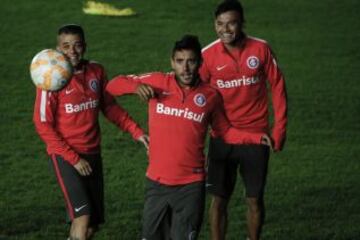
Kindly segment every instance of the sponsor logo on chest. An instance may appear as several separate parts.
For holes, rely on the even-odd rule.
[[[166,115],[173,116],[190,120],[201,123],[202,122],[204,118],[205,112],[200,113],[196,113],[192,111],[188,108],[180,109],[182,108],[168,107],[161,103],[157,103],[156,108],[156,113]]]
[[[98,107],[99,105],[99,101],[98,99],[94,99],[96,100],[90,98],[89,100],[81,103],[77,104],[68,103],[64,104],[65,110],[65,112],[70,114],[71,113],[76,113],[91,109],[94,109]]]
[[[238,79],[226,80],[227,81],[220,79],[216,80],[216,84],[218,88],[223,89],[223,88],[227,89],[230,88],[234,88],[251,85],[257,84],[260,80],[261,79],[257,76],[247,77],[243,76],[243,77]]]

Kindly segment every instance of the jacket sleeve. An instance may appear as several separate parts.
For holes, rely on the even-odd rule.
[[[222,102],[220,97],[218,97],[218,100],[213,111],[212,110],[211,120],[210,124],[212,129],[213,137],[221,137],[226,143],[231,144],[260,144],[261,142],[262,133],[252,133],[244,131],[239,130],[231,126],[228,120],[225,115]]]
[[[270,88],[272,97],[272,103],[274,114],[274,123],[272,131],[272,137],[274,141],[274,150],[282,150],[285,142],[286,136],[287,114],[287,96],[285,82],[284,77],[281,71],[277,65],[275,57],[274,57],[270,48],[267,48],[265,55],[265,65],[264,71],[268,80],[270,84]]]
[[[49,154],[53,153],[61,156],[72,165],[75,165],[80,159],[79,155],[72,149],[57,131],[55,127],[56,123],[56,119],[57,99],[58,96],[56,92],[51,92],[43,90],[37,88],[36,93],[36,97],[33,116],[33,121],[37,132],[40,137],[45,143]]]
[[[110,94],[114,96],[119,96],[127,94],[134,94],[137,88],[141,83],[139,81],[135,81],[135,79],[131,76],[119,75],[111,80],[111,81],[107,83],[106,87],[106,91]]]
[[[137,140],[140,136],[144,135],[144,132],[139,126],[121,106],[117,104],[113,96],[108,92],[107,88],[109,83],[107,80],[105,73],[103,73],[102,80],[103,84],[102,89],[103,94],[102,96],[101,109],[106,118],[117,126],[123,131],[128,132],[132,135],[133,139]]]
[[[166,89],[167,85],[167,83],[164,79],[166,75],[161,73],[145,73],[147,74],[135,75],[120,75],[112,79],[107,85],[106,89],[111,95],[115,96],[119,96],[127,94],[132,94],[136,92],[137,87],[141,84],[146,84],[156,89]]]

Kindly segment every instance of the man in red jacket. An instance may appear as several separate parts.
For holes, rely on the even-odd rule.
[[[244,20],[243,8],[237,0],[220,3],[215,12],[215,30],[219,38],[203,49],[203,64],[200,70],[201,79],[211,84],[214,88],[218,89],[224,100],[225,113],[232,126],[238,129],[256,133],[269,133],[268,110],[268,85],[271,93],[274,116],[274,123],[271,134],[274,145],[274,151],[280,151],[285,143],[287,116],[287,102],[284,78],[266,41],[248,36],[242,31]],[[234,189],[238,168],[243,179],[246,191],[248,237],[252,240],[259,239],[264,217],[264,207],[263,196],[266,179],[269,156],[269,148],[260,144],[232,146],[213,136],[210,140],[209,153],[209,163],[207,189],[213,196],[210,211],[210,221],[213,240],[225,239],[227,220],[227,205]]]
[[[74,68],[74,73],[69,83],[61,90],[53,92],[37,89],[33,119],[37,132],[46,145],[51,162],[59,184],[63,193],[67,208],[67,212],[71,222],[70,239],[77,239],[81,240],[90,239],[99,224],[104,223],[104,203],[102,161],[100,154],[100,129],[98,119],[100,110],[112,122],[121,129],[130,133],[134,139],[144,143],[147,148],[147,137],[142,130],[121,107],[116,104],[114,98],[105,91],[107,81],[104,69],[100,64],[83,59],[86,47],[84,34],[82,26],[72,24],[63,26],[58,30],[57,45],[57,50],[65,54]]]
[[[203,82],[199,79],[198,70],[201,63],[201,47],[196,36],[187,35],[175,43],[171,59],[171,65],[174,71],[170,73],[151,73],[140,75],[118,76],[108,84],[107,89],[112,95],[119,95],[136,93],[145,100],[149,100],[149,165],[146,173],[147,179],[146,196],[143,217],[142,239],[150,240],[155,239],[170,239],[174,240],[197,239],[203,216],[205,184],[204,186],[205,171],[204,167],[205,157],[203,152],[208,126],[212,127],[215,135],[223,138],[230,143],[243,143],[270,144],[270,139],[263,133],[248,133],[232,129],[224,115],[220,96],[216,90]]]

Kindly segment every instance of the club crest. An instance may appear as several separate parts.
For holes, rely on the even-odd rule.
[[[247,61],[247,66],[251,69],[255,69],[259,67],[259,59],[255,56],[250,56],[249,58],[248,56],[246,63]]]
[[[197,106],[202,107],[206,105],[206,99],[204,95],[200,93],[198,95],[197,93],[194,97],[194,102]]]
[[[98,92],[99,90],[99,83],[97,79],[93,79],[89,81],[89,88],[94,92]]]

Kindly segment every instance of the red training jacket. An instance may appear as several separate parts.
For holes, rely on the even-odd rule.
[[[82,70],[75,72],[71,80],[62,90],[55,92],[46,91],[39,89],[36,90],[36,98],[34,110],[33,120],[37,131],[42,140],[46,143],[48,154],[57,154],[62,156],[65,160],[74,165],[80,160],[79,153],[85,154],[96,153],[100,152],[100,129],[98,119],[100,109],[106,117],[120,128],[131,133],[133,138],[136,139],[144,134],[142,130],[138,126],[131,118],[126,111],[116,104],[115,99],[104,90],[107,84],[106,76],[103,67],[96,63],[84,61],[82,66]]]
[[[287,103],[285,83],[284,78],[268,45],[265,41],[250,37],[245,36],[245,38],[236,50],[230,53],[219,39],[210,44],[203,49],[203,63],[200,70],[201,79],[209,83],[219,91],[223,98],[224,102],[226,115],[233,127],[244,130],[255,132],[268,132],[269,127],[268,116],[268,98],[267,81],[271,92],[274,114],[274,124],[272,132],[272,137],[274,140],[274,150],[280,150],[285,140],[286,133],[287,113]]]
[[[109,82],[107,89],[112,95],[120,95],[134,93],[139,84],[147,84],[154,88],[156,93],[156,97],[149,100],[149,135],[150,139],[149,152],[149,165],[147,171],[147,177],[162,184],[171,185],[179,185],[204,180],[205,173],[204,169],[205,157],[203,152],[205,139],[209,124],[213,128],[215,133],[225,138],[225,140],[231,143],[255,143],[259,144],[262,134],[248,134],[234,129],[230,129],[230,125],[226,119],[223,112],[221,98],[217,91],[209,85],[200,81],[197,85],[188,89],[181,88],[177,83],[173,73],[151,73],[138,76],[120,76]]]

